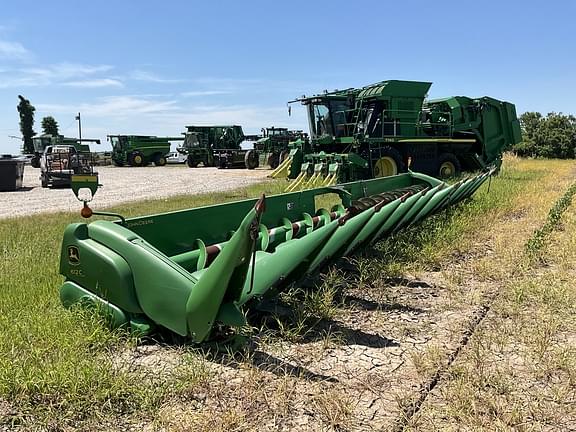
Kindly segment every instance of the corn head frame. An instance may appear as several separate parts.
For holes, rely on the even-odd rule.
[[[327,264],[339,258],[351,255],[359,248],[369,245],[471,196],[495,171],[490,170],[450,185],[431,177],[411,172],[391,177],[359,181],[340,185],[154,215],[113,221],[107,220],[71,224],[65,229],[59,272],[66,278],[60,289],[61,302],[67,307],[77,304],[91,305],[104,312],[114,327],[126,327],[146,335],[160,326],[197,343],[214,340],[220,328],[237,329],[246,324],[245,310],[258,305],[259,300],[321,270]],[[328,193],[340,203],[330,209],[318,208],[318,201]],[[75,193],[83,186],[95,191],[95,185],[84,183],[72,186]],[[84,217],[92,213],[85,203]]]

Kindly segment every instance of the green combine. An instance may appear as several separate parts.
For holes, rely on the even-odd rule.
[[[254,148],[259,154],[260,165],[267,165],[273,169],[277,168],[281,162],[285,160],[289,153],[289,143],[301,139],[307,138],[307,134],[300,130],[289,130],[288,128],[274,127],[262,128],[262,135],[258,138],[254,144]]]
[[[253,169],[259,166],[258,155],[255,150],[242,149],[241,145],[247,138],[244,134],[241,126],[235,125],[227,125],[223,126],[186,126],[185,139],[183,145],[177,150],[181,153],[187,155],[187,163],[190,168],[196,168],[201,164],[205,167],[234,168],[244,168]]]
[[[170,151],[171,141],[184,141],[183,136],[175,137],[165,137],[134,135],[108,135],[108,139],[112,147],[112,152],[111,156],[113,164],[119,167],[126,166],[139,167],[148,165],[152,163],[157,166],[162,166],[166,165],[166,156]]]
[[[498,165],[503,151],[521,140],[521,132],[514,105],[488,97],[472,98],[459,96],[425,101],[431,83],[425,82],[390,80],[377,83],[363,88],[329,92],[310,97],[302,97],[290,102],[300,102],[307,108],[311,139],[293,143],[289,158],[272,173],[273,177],[288,177],[294,179],[292,189],[302,188],[393,175],[411,170],[442,178],[457,176],[460,172],[483,169],[492,164]]]

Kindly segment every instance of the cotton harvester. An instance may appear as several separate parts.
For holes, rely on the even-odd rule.
[[[357,89],[328,92],[310,97],[302,97],[290,102],[301,102],[307,109],[311,139],[297,141],[291,144],[290,156],[272,173],[271,177],[288,177],[294,180],[288,190],[394,175],[411,170],[442,178],[457,176],[460,172],[483,169],[492,164],[499,165],[502,152],[509,146],[522,140],[514,104],[487,97],[473,99],[461,96],[425,101],[431,83],[424,82],[390,80]]]
[[[432,177],[411,172],[398,175],[320,188],[141,217],[70,224],[64,232],[59,272],[66,278],[59,292],[62,303],[68,308],[76,304],[91,306],[105,314],[114,327],[124,327],[141,334],[151,333],[156,328],[164,328],[198,343],[217,340],[246,324],[245,309],[256,308],[261,299],[319,271],[327,264],[352,254],[358,249],[375,242],[471,196],[493,174],[494,168],[449,185]],[[91,210],[85,198],[81,199],[82,189],[90,189],[89,197],[97,191],[97,178],[84,176],[73,180],[73,190],[84,203],[83,216],[100,215],[119,216]],[[317,206],[318,198],[328,194],[339,199],[330,210]]]

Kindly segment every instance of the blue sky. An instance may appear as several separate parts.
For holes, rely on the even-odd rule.
[[[168,1],[35,1],[23,2],[3,2],[0,18],[0,153],[18,153],[20,142],[7,136],[18,135],[17,94],[23,94],[37,107],[35,131],[39,131],[42,116],[54,115],[66,136],[77,136],[77,126],[73,116],[80,110],[83,120],[83,136],[104,139],[108,133],[179,135],[187,124],[242,124],[246,133],[257,133],[261,127],[273,125],[308,129],[303,108],[295,105],[289,118],[285,103],[297,96],[335,89],[360,86],[387,79],[401,79],[433,81],[430,97],[456,95],[479,96],[487,95],[515,103],[519,113],[528,111],[576,113],[576,3],[571,1],[529,2],[509,1],[359,1]]]

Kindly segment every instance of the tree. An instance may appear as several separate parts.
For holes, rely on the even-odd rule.
[[[544,117],[539,113],[535,112],[526,112],[520,116],[520,122],[522,129],[523,137],[523,141],[513,147],[513,151],[520,156],[569,159],[576,157],[576,117],[553,112]]]
[[[56,120],[51,116],[47,116],[43,118],[41,123],[44,135],[45,134],[49,134],[55,137],[59,135],[59,126]]]
[[[17,97],[21,100],[17,106],[17,109],[19,113],[20,121],[20,128],[22,136],[23,142],[23,153],[28,154],[34,153],[34,148],[32,138],[35,134],[35,131],[33,130],[34,120],[34,115],[35,107],[31,105],[30,101],[23,97],[20,95]]]

